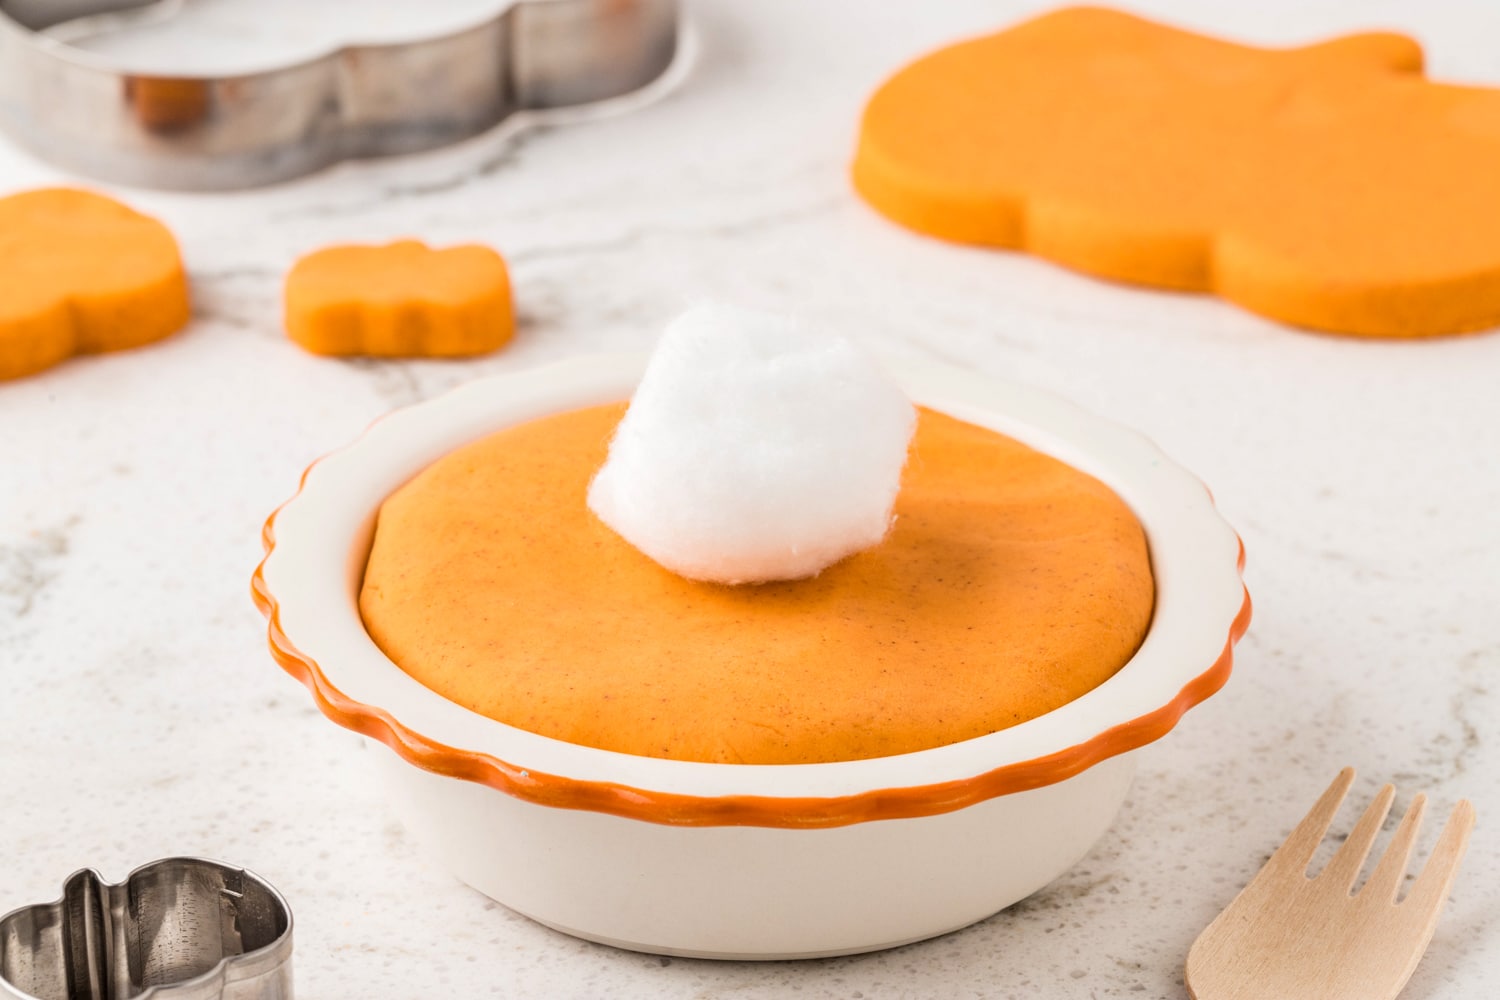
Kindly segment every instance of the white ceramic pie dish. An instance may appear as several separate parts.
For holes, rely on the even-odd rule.
[[[1013,728],[944,747],[878,759],[807,765],[730,765],[652,759],[573,745],[506,726],[446,700],[409,677],[380,651],[363,629],[356,602],[377,508],[404,481],[449,451],[500,428],[553,413],[630,397],[646,358],[605,356],[477,380],[431,401],[393,412],[353,443],[309,467],[298,493],[266,522],[266,556],[252,583],[276,659],[307,686],[326,716],[395,750],[378,755],[399,817],[457,877],[521,913],[582,938],[658,953],[731,958],[811,957],[885,948],[946,932],[987,916],[1039,889],[1075,863],[1107,829],[1129,789],[1135,750],[1168,732],[1182,713],[1219,689],[1229,675],[1232,646],[1248,625],[1250,605],[1240,574],[1244,551],[1201,483],[1140,436],[1038,390],[941,366],[902,362],[891,371],[916,402],[1010,435],[1103,480],[1125,500],[1145,527],[1158,591],[1152,625],[1138,653],[1108,682],[1065,706]]]

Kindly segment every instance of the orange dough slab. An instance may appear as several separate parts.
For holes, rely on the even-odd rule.
[[[1155,593],[1142,528],[1124,504],[1102,483],[1008,438],[930,411],[922,411],[891,533],[883,543],[803,581],[736,587],[694,582],[664,570],[608,529],[585,508],[586,490],[625,405],[579,410],[510,428],[449,454],[393,494],[381,508],[359,603],[367,629],[386,654],[423,685],[490,718],[565,741],[640,755],[711,762],[794,763],[868,758],[929,748],[999,730],[1058,707],[1106,681],[1133,655],[1148,627]]]
[[[42,189],[0,198],[0,379],[11,379],[41,371],[74,355],[131,348],[164,338],[184,326],[191,316],[187,282],[177,243],[169,230],[160,223],[100,194],[74,189]]]
[[[1358,335],[1414,337],[1482,329],[1500,322],[1500,90],[1435,84],[1422,75],[1422,52],[1413,40],[1390,34],[1354,35],[1295,50],[1263,50],[1195,35],[1108,10],[1081,8],[1053,12],[1005,31],[940,50],[902,69],[876,92],[865,110],[853,171],[856,188],[875,208],[905,226],[947,240],[1026,250],[1093,275],[1173,289],[1211,291],[1268,317],[1309,328]]]
[[[290,338],[312,353],[327,355],[419,356],[468,356],[497,350],[513,336],[514,326],[509,278],[504,261],[493,249],[475,244],[435,250],[417,241],[404,241],[382,246],[338,246],[321,249],[298,260],[285,279],[285,323]]]

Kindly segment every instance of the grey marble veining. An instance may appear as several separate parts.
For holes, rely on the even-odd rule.
[[[64,875],[87,863],[116,879],[145,860],[178,853],[216,855],[255,868],[286,892],[298,916],[298,995],[328,1000],[382,996],[1179,998],[1187,944],[1245,882],[1342,765],[1360,768],[1351,815],[1384,780],[1431,795],[1439,816],[1461,795],[1474,799],[1480,819],[1463,875],[1428,955],[1404,998],[1478,1000],[1500,993],[1500,615],[1499,334],[1417,343],[1364,342],[1292,332],[1205,297],[1158,294],[1092,282],[1029,258],[946,246],[890,227],[851,196],[845,174],[860,102],[886,73],[921,50],[1016,19],[1040,4],[969,1],[913,5],[706,1],[693,6],[704,58],[680,92],[629,117],[476,141],[422,156],[350,165],[271,190],[215,197],[118,191],[178,232],[191,270],[198,318],[186,333],[147,349],[71,363],[0,389],[0,911],[54,896]],[[1141,775],[1117,825],[1086,861],[1039,895],[985,922],[939,940],[869,956],[773,966],[659,959],[575,941],[522,919],[449,879],[392,822],[357,737],[329,724],[265,653],[263,625],[246,594],[263,518],[294,489],[301,468],[387,411],[475,377],[593,350],[640,348],[685,304],[716,296],[807,314],[895,355],[930,357],[1034,382],[1146,433],[1206,481],[1246,541],[1256,616],[1228,687],[1142,755]],[[332,361],[305,355],[280,332],[280,280],[293,257],[323,243],[403,237],[492,243],[512,262],[520,332],[507,351],[469,363]],[[1359,28],[1393,27],[1417,34],[1438,77],[1500,85],[1500,9],[1474,4],[1283,0],[1243,6],[1145,0],[1132,8],[1252,41],[1287,45]],[[0,192],[66,180],[12,148],[0,145]]]

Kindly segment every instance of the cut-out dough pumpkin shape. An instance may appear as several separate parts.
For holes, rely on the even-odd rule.
[[[953,241],[1025,250],[1097,276],[1173,289],[1213,291],[1262,315],[1305,327],[1352,334],[1413,337],[1480,329],[1500,324],[1500,90],[1435,84],[1423,77],[1421,49],[1410,39],[1388,34],[1354,35],[1299,49],[1263,50],[1198,36],[1102,8],[1057,11],[994,35],[953,45],[903,68],[876,92],[865,111],[853,173],[857,190],[879,211],[909,228]]]
[[[74,355],[132,348],[160,339],[182,328],[190,317],[188,286],[178,246],[171,232],[160,223],[100,194],[74,189],[40,189],[0,198],[0,379],[11,379],[41,371]]]
[[[285,288],[285,325],[291,338],[310,352],[326,355],[417,356],[471,356],[495,350],[512,338],[514,323],[508,274],[502,256],[486,246],[468,245],[435,250],[417,241],[403,241],[383,246],[332,246],[300,258],[287,276]]]

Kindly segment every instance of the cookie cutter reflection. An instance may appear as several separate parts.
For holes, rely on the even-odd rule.
[[[123,71],[101,56],[69,43],[89,36],[165,20],[183,9],[184,0],[0,0],[0,126],[22,145],[61,167],[105,180],[149,187],[189,190],[219,190],[259,186],[297,177],[345,159],[413,152],[438,147],[485,132],[518,112],[573,108],[631,95],[664,76],[680,54],[678,0],[516,0],[489,19],[443,35],[395,43],[351,45],[264,70],[223,76],[145,75]]]
[[[20,908],[0,918],[0,998],[7,1000],[290,1000],[292,996],[292,916],[286,901],[271,885],[249,871],[215,861],[193,858],[170,858],[139,867],[122,883],[110,884],[92,869],[79,870],[65,881],[61,900]]]

